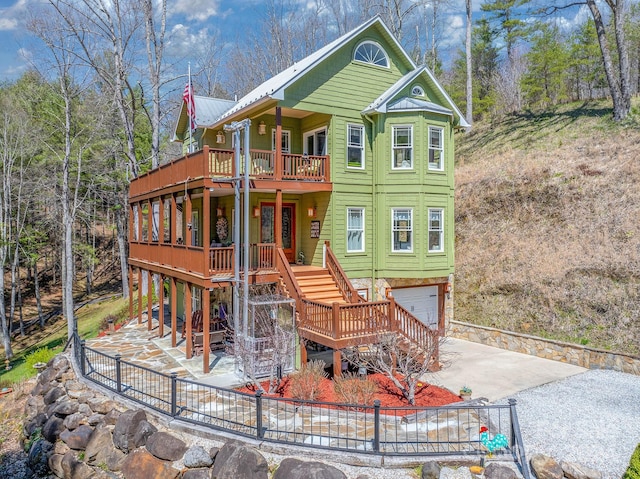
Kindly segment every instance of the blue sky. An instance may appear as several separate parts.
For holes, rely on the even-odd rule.
[[[217,34],[222,41],[229,43],[250,30],[264,11],[265,2],[258,0],[168,0],[168,28],[171,38],[171,46],[174,51],[188,52],[199,46],[205,45],[209,39]],[[25,27],[30,12],[36,10],[45,0],[0,0],[0,81],[15,80],[39,57],[38,44],[29,35]],[[461,47],[464,34],[464,0],[452,0],[446,9],[445,31],[441,35],[441,52],[445,55]],[[586,11],[580,12],[575,10],[567,13],[563,22],[568,26],[585,19]],[[314,0],[289,0],[305,6],[311,4]],[[482,1],[474,0],[474,10],[478,11]]]

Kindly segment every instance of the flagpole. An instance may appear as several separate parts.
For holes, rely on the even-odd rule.
[[[191,83],[190,66],[190,62],[188,62],[188,74],[189,96],[189,101],[191,104],[191,108],[193,111],[195,101],[193,93],[193,88]],[[189,130],[189,147],[188,151],[189,153],[193,152],[192,124],[191,114],[189,114],[189,103],[187,105],[188,118]]]

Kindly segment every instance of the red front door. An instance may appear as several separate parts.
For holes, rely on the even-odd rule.
[[[290,263],[294,263],[296,259],[295,238],[295,204],[291,203],[283,203],[282,208],[282,245],[285,255]],[[274,231],[275,211],[275,203],[261,203],[261,232],[260,239],[261,243],[275,243]]]

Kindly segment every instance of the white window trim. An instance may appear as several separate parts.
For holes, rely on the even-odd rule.
[[[407,207],[398,207],[396,208],[391,208],[391,249],[392,253],[413,253],[414,238],[413,231],[413,208]],[[395,212],[401,210],[408,210],[410,214],[409,220],[410,224],[410,228],[408,230],[411,234],[411,248],[406,250],[396,250],[394,247],[394,235],[395,231],[394,226],[394,220]]]
[[[366,40],[359,43],[354,50],[353,55],[353,61],[363,64],[367,65],[371,65],[377,67],[389,69],[390,67],[390,60],[388,55],[384,48],[378,43],[370,40]],[[365,61],[356,59],[356,54],[361,46],[365,45],[370,44],[376,46],[382,53],[386,62],[386,65],[381,65],[374,63],[370,61]]]
[[[414,170],[414,154],[413,137],[414,139],[413,130],[413,125],[409,124],[405,125],[392,125],[391,136],[391,164],[392,170]],[[409,128],[410,132],[410,143],[409,147],[411,160],[410,161],[411,163],[409,167],[395,167],[395,157],[394,153],[396,148],[395,143],[395,132],[396,128]],[[397,147],[400,148],[408,148],[406,147]]]
[[[427,244],[429,253],[440,253],[444,252],[444,208],[429,208],[427,218],[428,223],[428,227]],[[439,232],[440,238],[439,245],[440,243],[440,249],[431,249],[429,242],[430,233],[435,231]],[[436,211],[440,213],[440,229],[432,229],[430,221],[431,219],[431,213]]]
[[[428,156],[427,161],[428,165],[428,169],[434,171],[444,171],[444,135],[444,128],[440,127],[429,126],[428,131]],[[440,168],[433,167],[429,160],[430,152],[433,150],[440,150]],[[431,141],[431,131],[440,131],[440,140],[441,148],[432,148]]]
[[[290,153],[291,151],[291,131],[289,130],[284,130],[283,128],[282,133],[283,138],[287,138],[286,142],[288,146],[286,150],[283,146],[282,152],[285,153]],[[275,145],[276,138],[276,129],[272,127],[271,133],[272,131],[272,151],[276,151],[276,143]]]
[[[413,96],[419,96],[424,97],[425,95],[424,89],[420,86],[418,85],[414,85],[411,90],[412,97]]]
[[[326,155],[328,139],[327,132],[327,126],[322,127],[307,131],[303,133],[303,154],[314,156],[322,156]],[[325,131],[325,146],[324,144],[325,151],[318,154],[308,152],[307,138],[314,135],[314,149],[317,145],[316,144],[315,135],[321,131]]]
[[[348,169],[361,170],[365,169],[365,132],[364,125],[352,123],[347,123],[347,136],[346,140],[347,150],[347,165],[346,165]],[[354,166],[349,166],[348,159],[348,151],[350,147],[353,148],[359,148],[361,155],[361,166],[358,167]],[[362,140],[361,146],[351,145],[350,140],[350,128],[357,128],[361,130],[361,142]]]
[[[347,207],[347,216],[346,220],[347,228],[347,242],[346,240],[347,248],[347,253],[360,253],[365,252],[365,207]],[[362,234],[361,249],[355,250],[350,250],[349,247],[348,236],[350,231],[361,231]],[[349,223],[350,211],[357,210],[361,211],[362,227],[361,229],[349,229]]]

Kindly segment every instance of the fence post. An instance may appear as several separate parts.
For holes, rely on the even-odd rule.
[[[531,479],[531,475],[528,462],[527,462],[520,431],[519,423],[516,410],[516,400],[511,397],[508,401],[510,409],[511,429],[511,448],[515,456],[516,454],[516,449],[519,457],[517,459],[520,461],[521,471],[525,479]]]
[[[116,354],[115,358],[116,364],[116,389],[118,393],[122,393],[122,386],[121,365],[121,356],[120,354]]]
[[[83,378],[86,374],[85,357],[86,357],[85,344],[85,340],[81,340],[80,345],[80,367]]]
[[[176,418],[177,414],[177,373],[173,372],[171,374],[171,416]]]
[[[263,432],[262,413],[262,391],[258,390],[255,394],[256,404],[256,417],[257,437],[261,440],[264,436]]]
[[[381,405],[380,400],[374,400],[374,428],[373,451],[378,453],[380,450],[380,407]]]

